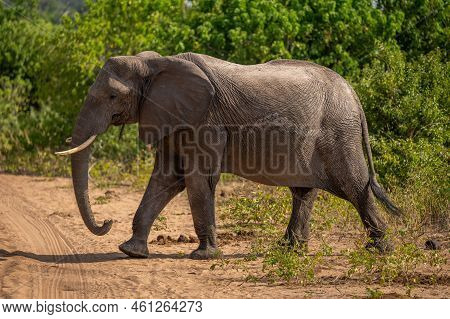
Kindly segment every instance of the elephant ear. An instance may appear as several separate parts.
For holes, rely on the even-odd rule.
[[[140,105],[139,116],[139,137],[147,144],[151,144],[156,142],[178,129],[189,127],[196,127],[205,120],[211,102],[215,92],[213,86],[203,71],[195,64],[189,61],[177,58],[169,57],[148,60],[147,63],[151,71],[152,75],[144,91],[144,96]]]

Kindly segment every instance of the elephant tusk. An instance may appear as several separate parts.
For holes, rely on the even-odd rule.
[[[97,135],[92,135],[90,138],[80,145],[74,148],[64,151],[59,152],[55,152],[56,155],[59,155],[64,156],[76,153],[81,151],[90,145],[95,139]]]

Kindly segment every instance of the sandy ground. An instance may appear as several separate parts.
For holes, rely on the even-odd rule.
[[[107,190],[92,187],[91,199],[97,220],[113,218],[114,224],[110,233],[103,237],[95,237],[85,227],[78,213],[70,179],[61,178],[46,178],[0,174],[0,298],[362,298],[367,297],[367,284],[357,280],[341,278],[345,264],[338,255],[329,257],[328,266],[320,271],[320,284],[305,286],[244,282],[245,273],[232,267],[210,269],[215,262],[190,260],[187,256],[198,244],[173,242],[163,245],[156,243],[157,236],[162,234],[177,238],[182,234],[194,236],[192,219],[185,191],[178,196],[162,211],[167,220],[152,230],[149,240],[150,259],[132,259],[121,253],[116,247],[131,236],[131,221],[142,194],[127,187],[119,187]],[[239,259],[250,251],[246,240],[229,239],[219,220],[219,244],[226,259]],[[450,283],[445,280],[435,285],[417,285],[411,292],[412,297],[431,298],[449,298]],[[382,291],[385,297],[396,298],[406,298],[407,289],[401,285],[387,286],[371,286]],[[248,265],[257,275],[261,263],[257,261]],[[221,184],[217,193],[227,194],[230,185]],[[354,239],[349,234],[341,243],[351,246]],[[444,275],[448,278],[449,271],[447,263]]]

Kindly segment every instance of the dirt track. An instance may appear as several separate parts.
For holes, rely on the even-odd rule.
[[[149,259],[130,259],[118,251],[117,246],[130,237],[132,217],[142,195],[126,187],[114,188],[108,192],[105,201],[105,190],[92,188],[91,199],[97,219],[113,218],[114,224],[110,233],[103,237],[93,236],[84,226],[77,209],[70,180],[62,178],[54,179],[0,174],[0,298],[246,298],[362,298],[367,296],[366,284],[353,280],[324,280],[322,284],[310,286],[259,284],[243,282],[244,275],[240,270],[230,268],[209,270],[214,261],[195,261],[187,258],[189,252],[196,247],[195,243],[172,243],[160,245],[154,242],[158,234],[165,234],[177,239],[180,234],[193,235],[193,225],[185,192],[176,197],[162,213],[168,220],[162,230],[152,230],[149,247],[151,254]],[[450,296],[449,283],[429,286],[418,286],[412,291],[412,296],[437,298]],[[248,243],[244,241],[223,240],[219,243],[226,258],[236,259],[248,253]],[[329,268],[322,271],[324,278],[336,278],[336,272],[344,267],[339,259],[331,257]],[[400,286],[380,287],[387,297],[405,297],[405,287]],[[259,262],[248,265],[258,271]]]

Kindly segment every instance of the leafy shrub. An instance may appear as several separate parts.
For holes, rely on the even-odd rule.
[[[289,191],[285,188],[272,188],[269,190],[259,187],[257,190],[252,192],[244,197],[235,197],[231,198],[224,203],[225,208],[223,211],[223,216],[225,220],[236,234],[263,234],[267,236],[272,236],[278,233],[281,226],[286,226],[291,210],[291,196]]]
[[[376,153],[378,171],[384,178],[387,185],[391,185],[391,192],[397,203],[404,210],[405,222],[426,223],[430,222],[448,229],[449,217],[448,207],[449,191],[448,166],[447,162],[448,152],[447,148],[436,143],[431,143],[425,139],[419,139],[415,142],[410,139],[404,140],[400,139],[392,140],[380,138],[373,142]]]
[[[367,295],[369,299],[382,299],[383,297],[383,292],[378,289],[372,289],[369,287],[366,288]]]
[[[1,76],[0,79],[0,113],[2,116],[0,130],[0,156],[4,157],[6,153],[11,152],[19,139],[18,135],[21,133],[20,128],[20,121],[18,117],[19,111],[24,107],[26,107],[27,101],[27,96],[30,89],[29,83],[20,79],[12,80],[5,76]]]
[[[67,114],[74,119],[82,104],[89,86],[94,82],[96,74],[109,57],[120,55],[133,55],[146,50],[153,50],[165,55],[173,54],[184,51],[183,40],[190,35],[190,29],[183,22],[183,14],[181,2],[177,0],[141,1],[130,1],[126,0],[112,1],[105,0],[95,1],[90,0],[86,3],[86,10],[84,14],[75,13],[73,17],[63,16],[60,30],[52,39],[52,45],[54,49],[51,56],[46,60],[45,67],[48,73],[48,79],[42,86],[41,90],[42,94],[52,97],[54,109]]]
[[[312,1],[308,0],[286,1],[203,1],[195,2],[189,21],[195,31],[195,39],[192,50],[202,52],[240,63],[250,64],[259,63],[278,58],[308,59],[332,68],[345,75],[357,73],[362,65],[368,61],[377,41],[383,42],[393,37],[402,27],[399,13],[392,14],[373,6],[371,1]]]
[[[98,187],[107,188],[116,185],[130,185],[137,189],[142,190],[147,186],[149,178],[153,169],[154,159],[153,155],[140,150],[131,161],[111,160],[105,158],[97,159],[93,156],[91,163],[90,175],[93,179]]]
[[[263,271],[268,279],[272,281],[281,280],[285,282],[295,282],[304,285],[314,283],[316,278],[316,275],[321,265],[324,261],[323,257],[328,254],[327,250],[329,247],[325,246],[315,254],[309,255],[302,253],[299,255],[298,250],[277,244],[276,244],[269,247],[263,254]]]
[[[450,81],[449,73],[450,65],[441,51],[437,50],[408,62],[405,54],[396,47],[382,47],[373,63],[363,70],[361,80],[355,85],[365,110],[372,137],[372,143],[376,168],[384,183],[397,191],[396,200],[403,202],[409,216],[427,216],[445,226],[448,226],[448,200],[449,196],[448,161],[448,148],[450,133],[448,126],[450,120],[448,110],[450,99],[449,89]]]
[[[393,16],[397,16],[401,22],[401,29],[395,36],[395,40],[401,49],[407,53],[409,57],[414,58],[432,51],[437,48],[445,49],[448,45],[449,19],[449,14],[450,6],[448,1],[442,0],[415,1],[401,0],[379,0],[375,2],[377,7],[387,13],[388,17]]]
[[[17,1],[19,5],[8,5],[4,2],[0,4],[0,48],[0,75],[2,78],[6,77],[13,81],[17,81],[23,83],[28,87],[26,91],[22,93],[26,103],[21,104],[21,109],[39,108],[42,102],[39,95],[38,88],[41,83],[46,80],[46,75],[42,69],[44,58],[48,59],[48,56],[52,50],[49,44],[55,33],[56,27],[38,15],[37,8],[37,1]]]
[[[347,256],[350,266],[348,273],[350,277],[356,275],[361,276],[366,282],[373,283],[389,284],[393,282],[401,282],[407,284],[417,284],[420,279],[417,271],[420,266],[429,266],[432,268],[431,281],[435,281],[442,270],[447,261],[445,257],[438,251],[424,251],[414,244],[409,243],[397,247],[393,253],[386,255],[380,255],[363,248],[348,252]]]
[[[313,212],[311,216],[311,232],[313,235],[319,235],[326,231],[332,231],[335,227],[346,232],[350,229],[357,229],[361,230],[362,225],[358,213],[352,204],[331,194],[321,190],[318,195],[317,199],[314,203]]]
[[[65,131],[64,120],[59,114],[54,112],[46,106],[42,106],[40,110],[34,109],[28,109],[26,106],[29,99],[29,94],[30,86],[28,81],[18,78],[11,80],[6,77],[0,77],[0,113],[2,116],[0,119],[0,170],[19,172],[37,173],[55,176],[56,175],[65,175],[69,172],[63,160],[57,158],[48,151],[49,146],[60,144],[61,136],[66,136]]]
[[[397,48],[390,46],[382,46],[379,52],[371,64],[363,70],[362,75],[355,86],[360,96],[362,104],[365,110],[371,133],[380,136],[392,138],[399,138],[416,140],[422,138],[441,144],[448,144],[450,135],[446,125],[449,121],[448,107],[450,100],[450,94],[448,88],[450,84],[450,63],[443,61],[443,53],[437,50],[408,62],[404,53]]]

